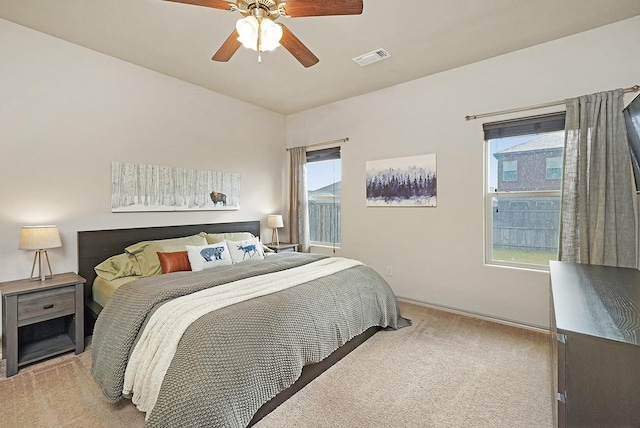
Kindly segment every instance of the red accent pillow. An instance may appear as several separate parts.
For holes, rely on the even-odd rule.
[[[163,274],[180,271],[191,271],[191,266],[188,257],[187,251],[180,251],[178,252],[157,252],[158,257],[160,262],[162,273]]]

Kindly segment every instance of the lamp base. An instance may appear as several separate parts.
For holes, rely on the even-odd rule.
[[[42,249],[36,251],[32,268],[30,279],[32,281],[44,281],[53,278],[53,274],[46,250]],[[36,263],[38,266],[38,275],[34,277],[34,272],[36,267]],[[49,274],[46,274],[45,265],[45,261],[48,268]]]
[[[272,238],[272,244],[280,245],[279,244],[278,229],[276,228],[273,229]]]

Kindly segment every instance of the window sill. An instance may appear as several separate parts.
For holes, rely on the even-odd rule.
[[[329,245],[315,244],[310,244],[310,252],[313,253],[327,255],[331,256],[334,255],[342,249],[338,246]]]
[[[330,248],[336,248],[336,249],[340,248],[340,244],[336,243],[337,244],[327,243],[310,243],[310,247]]]
[[[539,265],[523,263],[518,263],[502,261],[485,261],[484,265],[488,267],[507,268],[522,270],[544,272],[549,272],[549,265]]]

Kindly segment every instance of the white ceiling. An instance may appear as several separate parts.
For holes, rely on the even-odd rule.
[[[364,0],[363,15],[281,19],[321,61],[315,66],[305,69],[283,48],[262,55],[262,64],[258,64],[256,52],[241,48],[228,63],[212,62],[211,57],[232,31],[239,13],[157,0],[0,0],[0,17],[91,49],[283,114],[289,114],[450,69],[640,15],[640,0]],[[358,66],[351,58],[384,47],[392,58],[364,67]]]

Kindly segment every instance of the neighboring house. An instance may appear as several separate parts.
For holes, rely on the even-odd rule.
[[[493,154],[498,161],[498,175],[497,192],[518,191],[532,191],[555,190],[559,189],[562,176],[562,161],[564,138],[561,133],[549,133]]]
[[[561,188],[564,141],[564,134],[556,132],[542,135],[494,154],[498,163],[497,196],[493,208],[493,244],[495,248],[503,248],[528,251],[558,252],[560,208],[560,196],[543,192],[559,192]],[[512,197],[498,192],[515,192]]]

